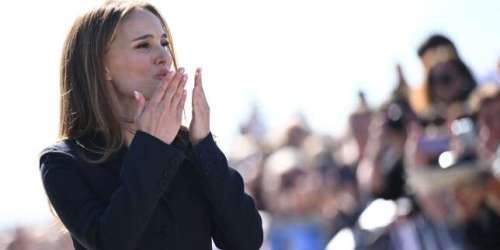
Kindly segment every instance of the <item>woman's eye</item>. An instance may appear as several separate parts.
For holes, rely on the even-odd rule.
[[[147,48],[145,49],[149,48],[149,44],[147,43],[142,43],[138,45],[137,44],[136,48],[140,49],[143,48]]]
[[[162,41],[161,44],[163,47],[168,47],[169,43],[168,41]]]

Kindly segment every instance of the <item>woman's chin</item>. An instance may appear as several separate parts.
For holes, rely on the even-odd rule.
[[[148,83],[142,84],[141,84],[139,89],[138,87],[138,91],[141,92],[141,93],[147,101],[153,97],[155,92],[158,88],[158,85],[163,81],[156,80]]]

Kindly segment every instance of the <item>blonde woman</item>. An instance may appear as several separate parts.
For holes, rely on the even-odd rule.
[[[171,36],[166,23],[155,7],[145,2],[108,2],[78,18],[66,39],[61,64],[61,92],[60,141],[42,152],[40,159],[40,168],[44,187],[51,204],[60,220],[70,233],[75,249],[107,249],[111,250],[140,249],[211,249],[211,239],[221,249],[258,249],[262,242],[261,220],[252,200],[244,191],[241,176],[227,165],[227,160],[215,143],[210,132],[209,107],[203,90],[200,69],[195,72],[192,98],[193,118],[188,129],[181,126],[181,119],[186,98],[187,73],[181,68],[177,68]]]

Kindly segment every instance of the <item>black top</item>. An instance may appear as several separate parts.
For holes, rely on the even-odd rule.
[[[83,160],[82,155],[88,158],[97,157],[88,149],[102,142],[99,136],[88,136],[75,140],[64,140],[44,150],[40,158],[40,169],[44,188],[57,214],[71,235],[75,249],[123,250],[132,249],[211,249],[211,237],[220,249],[257,249],[261,246],[263,236],[261,219],[251,197],[244,193],[243,180],[239,173],[229,167],[226,158],[214,141],[211,134],[194,146],[179,137],[170,145],[147,133],[138,131],[128,148],[124,147],[103,164],[90,164]]]

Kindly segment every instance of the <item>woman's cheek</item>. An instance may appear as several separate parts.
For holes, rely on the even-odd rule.
[[[136,64],[130,71],[130,79],[134,82],[130,82],[133,87],[132,91],[137,90],[138,90],[142,91],[145,96],[145,97],[149,97],[152,91],[151,90],[151,85],[153,85],[153,81],[154,79],[151,72],[150,68],[148,67],[144,64]]]

